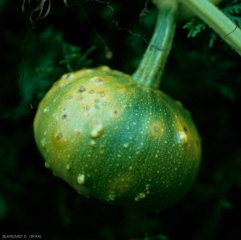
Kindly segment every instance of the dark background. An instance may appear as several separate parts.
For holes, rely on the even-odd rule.
[[[240,132],[241,91],[240,56],[218,37],[211,49],[208,45],[212,32],[208,27],[194,38],[187,38],[188,30],[182,28],[186,21],[178,23],[172,50],[162,80],[161,89],[173,97],[181,101],[186,108],[190,110],[201,135],[203,147],[203,155],[200,170],[196,181],[189,193],[177,204],[158,213],[142,213],[107,205],[98,201],[80,196],[63,181],[53,176],[51,172],[44,167],[44,162],[35,145],[32,126],[38,103],[52,84],[64,73],[84,67],[92,67],[106,65],[130,74],[136,69],[150,39],[155,22],[156,10],[149,1],[147,5],[149,13],[140,19],[139,15],[145,7],[146,2],[142,0],[134,0],[110,1],[108,5],[101,1],[69,1],[69,7],[61,1],[53,0],[50,12],[45,18],[36,20],[38,12],[32,13],[39,3],[33,0],[29,6],[26,1],[24,14],[21,9],[22,2],[18,0],[1,0],[0,7],[0,181],[0,234],[38,234],[44,239],[56,240],[75,239],[94,239],[119,240],[123,239],[200,240],[227,239],[236,240],[241,239],[240,219],[241,207],[241,155]],[[237,1],[225,1],[221,7],[225,7],[228,3]],[[48,9],[45,3],[44,12]]]

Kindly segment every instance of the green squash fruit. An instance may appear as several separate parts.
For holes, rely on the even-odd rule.
[[[81,194],[98,199],[111,204],[131,207],[137,209],[152,211],[163,209],[173,204],[183,197],[194,181],[198,171],[201,155],[201,145],[199,135],[188,111],[184,109],[181,103],[173,99],[158,89],[165,61],[169,51],[175,27],[175,17],[176,1],[158,1],[159,13],[157,24],[151,43],[143,58],[136,72],[131,76],[107,67],[102,67],[94,69],[85,69],[66,74],[54,84],[40,103],[34,122],[34,134],[37,145],[45,160],[45,166],[51,169],[55,175],[63,179]]]
[[[107,67],[103,67],[95,69],[86,69],[64,75],[60,80],[53,85],[40,104],[34,122],[34,132],[37,145],[45,160],[45,165],[52,170],[54,174],[68,183],[81,194],[92,197],[117,205],[123,205],[152,210],[164,208],[169,206],[177,201],[187,192],[194,180],[198,171],[201,153],[200,138],[189,112],[183,108],[181,103],[174,100],[161,91],[146,87],[134,82],[130,76],[118,71],[112,70]]]

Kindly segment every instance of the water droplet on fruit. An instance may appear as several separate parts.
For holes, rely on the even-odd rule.
[[[115,194],[109,194],[108,199],[110,201],[114,201],[116,197]]]
[[[79,174],[77,177],[77,182],[81,185],[83,185],[85,182],[85,175],[83,174]]]
[[[103,97],[105,96],[105,93],[104,92],[100,92],[100,96]]]
[[[66,167],[67,170],[69,171],[71,168],[70,164],[67,164]]]
[[[180,143],[186,143],[187,141],[187,134],[184,132],[179,132]]]
[[[93,147],[95,147],[96,143],[96,141],[92,140],[91,139],[90,145]]]
[[[146,190],[146,194],[150,194],[150,184],[146,184],[146,185],[145,188],[146,186],[145,192]]]
[[[45,108],[44,108],[43,112],[45,113],[49,112],[49,108],[47,107]]]
[[[137,196],[133,199],[136,201],[138,201],[145,198],[146,194],[142,192],[142,193],[137,194]]]
[[[96,125],[94,129],[92,130],[90,134],[91,138],[96,138],[100,137],[101,133],[103,130],[103,128],[101,124],[97,124],[99,125]]]
[[[128,148],[129,146],[128,142],[127,144],[126,142],[123,146],[125,147],[123,148]]]
[[[45,162],[44,166],[49,169],[50,169],[50,166],[48,162]]]
[[[45,147],[47,143],[46,138],[42,138],[41,143],[42,147]]]
[[[92,90],[88,93],[93,94],[94,92],[94,90]]]

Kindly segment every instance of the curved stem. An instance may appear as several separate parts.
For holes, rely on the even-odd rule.
[[[133,80],[147,87],[151,87],[156,89],[160,87],[159,86],[161,81],[161,76],[163,72],[165,64],[171,48],[175,30],[176,23],[176,19],[177,1],[175,0],[159,0],[155,2],[159,11],[156,25],[153,36],[148,47],[138,68],[132,75]]]
[[[183,3],[199,17],[208,25],[225,41],[240,55],[241,55],[241,29],[236,25],[223,13],[220,10],[207,0],[179,0]]]

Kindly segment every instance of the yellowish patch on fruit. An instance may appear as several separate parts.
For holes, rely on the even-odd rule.
[[[159,137],[163,134],[164,130],[163,126],[159,123],[152,123],[150,128],[152,136],[154,136]]]

